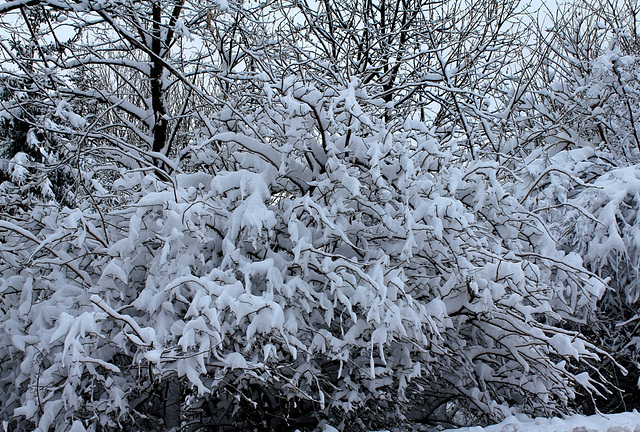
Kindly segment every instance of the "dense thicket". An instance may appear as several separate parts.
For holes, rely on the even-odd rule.
[[[387,427],[409,421],[448,426],[492,421],[514,412],[545,415],[566,413],[601,395],[617,395],[605,409],[633,409],[638,403],[621,391],[637,389],[640,220],[637,43],[634,5],[569,6],[541,27],[524,6],[508,1],[290,1],[254,2],[14,0],[0,5],[2,25],[0,88],[0,206],[0,417],[9,430],[247,430]]]

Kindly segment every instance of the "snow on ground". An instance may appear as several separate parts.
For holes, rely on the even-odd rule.
[[[557,418],[538,418],[532,419],[525,416],[510,416],[500,423],[492,426],[484,427],[471,427],[456,429],[451,429],[447,432],[568,432],[640,432],[640,414],[635,410],[632,412],[617,414],[596,415],[590,416],[573,415],[563,419]]]

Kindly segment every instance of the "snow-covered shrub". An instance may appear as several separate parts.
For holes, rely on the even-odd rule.
[[[640,144],[637,119],[639,111],[638,36],[625,30],[635,19],[634,4],[576,2],[556,17],[549,31],[553,38],[545,34],[550,54],[544,60],[546,83],[537,82],[539,89],[527,96],[520,107],[524,115],[518,123],[524,132],[520,136],[527,143],[518,174],[524,181],[516,194],[526,207],[544,220],[563,250],[578,254],[587,269],[607,282],[608,287],[595,309],[572,317],[566,326],[579,330],[590,340],[613,354],[616,361],[629,371],[624,377],[615,361],[602,362],[600,372],[616,387],[614,394],[598,402],[600,409],[606,411],[638,408],[638,356],[637,325],[639,288],[638,281],[638,201],[637,178]]]
[[[455,139],[441,143],[423,123],[408,121],[388,127],[359,83],[329,88],[310,85],[294,76],[275,83],[264,77],[261,110],[213,115],[188,161],[190,168],[164,182],[141,171],[123,170],[108,192],[119,196],[120,205],[63,209],[38,207],[25,217],[0,221],[2,269],[0,333],[2,419],[16,429],[59,430],[234,426],[238,428],[312,427],[325,417],[342,428],[352,415],[367,423],[384,424],[404,418],[450,423],[497,418],[515,410],[533,413],[563,412],[576,384],[595,390],[587,374],[574,374],[571,364],[596,357],[593,347],[576,333],[557,327],[556,305],[564,304],[564,315],[593,303],[605,287],[583,270],[579,257],[559,251],[544,227],[509,192],[513,181],[495,162],[465,161]]]
[[[583,256],[589,268],[608,280],[611,289],[599,304],[600,319],[607,321],[616,318],[615,329],[605,329],[611,339],[614,352],[627,355],[637,364],[640,351],[640,340],[637,333],[638,308],[640,304],[640,251],[640,167],[635,165],[610,170],[593,182],[593,187],[586,189],[571,201],[576,207],[567,213],[565,245]],[[585,209],[581,213],[578,209]]]
[[[562,248],[580,256],[586,268],[607,282],[607,288],[597,306],[592,312],[582,316],[574,325],[593,342],[612,353],[616,361],[624,366],[628,373],[625,377],[614,362],[606,361],[600,370],[616,388],[614,396],[600,402],[601,409],[612,410],[627,410],[638,405],[637,397],[640,344],[638,337],[638,309],[640,305],[640,279],[639,275],[640,249],[640,221],[639,217],[640,199],[640,169],[637,165],[611,167],[606,158],[602,159],[597,151],[588,148],[563,152],[552,158],[554,165],[564,167],[561,173],[556,175],[536,197],[536,211],[547,219]],[[580,176],[592,177],[589,184],[581,184]]]

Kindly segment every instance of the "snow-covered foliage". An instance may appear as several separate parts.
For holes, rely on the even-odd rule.
[[[139,172],[126,172],[112,184],[112,192],[121,194],[121,204],[111,209],[33,209],[26,221],[4,220],[2,301],[3,393],[13,397],[3,404],[5,415],[15,415],[19,424],[63,428],[80,419],[92,419],[105,427],[119,427],[159,415],[147,408],[156,388],[176,376],[183,384],[179,407],[186,419],[199,417],[209,404],[214,423],[226,405],[246,404],[280,410],[288,417],[310,402],[318,413],[374,409],[368,416],[395,415],[397,401],[416,400],[433,417],[444,400],[454,400],[465,415],[506,415],[515,405],[529,412],[555,412],[573,397],[572,382],[592,387],[586,375],[575,376],[567,364],[593,355],[593,347],[576,334],[555,327],[554,304],[566,304],[570,311],[596,300],[604,286],[581,270],[580,258],[558,251],[542,225],[527,214],[496,177],[500,167],[489,163],[456,164],[455,151],[441,151],[442,145],[425,130],[412,129],[409,122],[395,132],[385,129],[382,123],[369,115],[355,85],[334,92],[300,85],[293,80],[266,104],[272,124],[262,124],[263,130],[282,130],[282,136],[260,137],[244,133],[218,132],[205,141],[224,143],[227,161],[234,161],[234,169],[175,175],[169,183]],[[317,118],[303,101],[312,98],[325,129],[324,137],[299,132],[311,129]],[[347,112],[360,112],[360,126],[349,128]]]
[[[37,126],[47,121],[47,116],[37,108],[33,108],[34,101],[25,94],[23,81],[0,76],[0,158],[0,205],[9,213],[21,208],[26,208],[38,202],[56,201],[66,204],[73,202],[73,195],[70,190],[73,170],[68,162],[63,162],[68,155],[65,145],[66,139],[48,134],[44,128]]]
[[[521,136],[530,148],[521,175],[535,186],[519,194],[524,205],[543,219],[554,233],[562,250],[580,255],[587,269],[606,281],[608,286],[596,309],[589,314],[574,318],[576,328],[600,346],[615,354],[615,359],[628,370],[628,376],[622,376],[614,362],[605,362],[600,372],[618,388],[613,395],[602,401],[601,408],[607,410],[627,410],[638,405],[637,391],[640,380],[638,330],[638,311],[640,293],[639,274],[640,250],[638,240],[640,235],[638,213],[640,203],[638,186],[640,153],[637,117],[639,112],[638,35],[624,30],[633,26],[635,13],[632,5],[623,5],[584,2],[568,8],[555,19],[547,45],[551,54],[544,61],[544,76],[550,81],[523,101],[522,112],[530,113],[521,120]]]
[[[637,228],[637,215],[623,205],[637,205],[639,179],[632,167],[613,171],[592,161],[599,153],[587,146],[553,150],[536,148],[534,138],[513,144],[549,120],[526,122],[520,114],[541,107],[518,78],[483,79],[514,58],[502,26],[516,14],[508,1],[487,11],[445,9],[431,16],[423,3],[397,9],[391,24],[382,11],[352,9],[344,2],[325,2],[324,9],[297,2],[254,6],[231,2],[206,8],[197,2],[55,2],[52,8],[43,0],[44,22],[83,24],[67,50],[8,55],[26,76],[40,72],[40,102],[46,134],[60,138],[76,170],[74,204],[51,198],[31,202],[0,218],[0,418],[11,430],[147,430],[215,428],[240,429],[313,428],[327,421],[340,428],[388,425],[405,419],[451,424],[496,420],[514,413],[547,414],[566,413],[577,392],[598,394],[602,389],[596,363],[608,355],[570,323],[585,322],[608,287],[598,275],[617,258],[637,258],[637,236],[627,242],[627,226]],[[30,159],[17,151],[5,165],[13,185],[25,183]],[[579,229],[559,239],[559,228],[586,215]],[[91,33],[111,52],[80,43]],[[0,13],[32,7],[26,3],[0,4]],[[447,29],[469,25],[453,38]],[[609,184],[627,181],[625,193]],[[328,33],[341,18],[350,22]],[[403,37],[388,36],[396,25]],[[361,50],[354,57],[345,46]]]

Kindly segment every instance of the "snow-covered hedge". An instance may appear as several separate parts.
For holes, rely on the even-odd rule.
[[[494,162],[466,160],[455,139],[443,142],[417,121],[387,127],[357,82],[336,90],[308,86],[295,79],[274,83],[265,79],[262,110],[216,115],[193,147],[188,169],[164,181],[142,171],[122,170],[102,201],[94,197],[76,210],[43,205],[0,222],[2,280],[0,284],[0,416],[16,430],[67,430],[212,426],[232,422],[236,427],[314,426],[321,418],[343,420],[354,414],[365,421],[386,422],[405,416],[420,420],[492,419],[517,411],[541,413],[563,412],[576,384],[594,390],[587,373],[574,374],[571,363],[596,358],[595,348],[576,333],[558,328],[559,310],[565,315],[591,306],[605,287],[583,269],[579,256],[559,250],[542,223],[512,196],[514,178]],[[238,125],[233,132],[223,128],[233,119]]]

